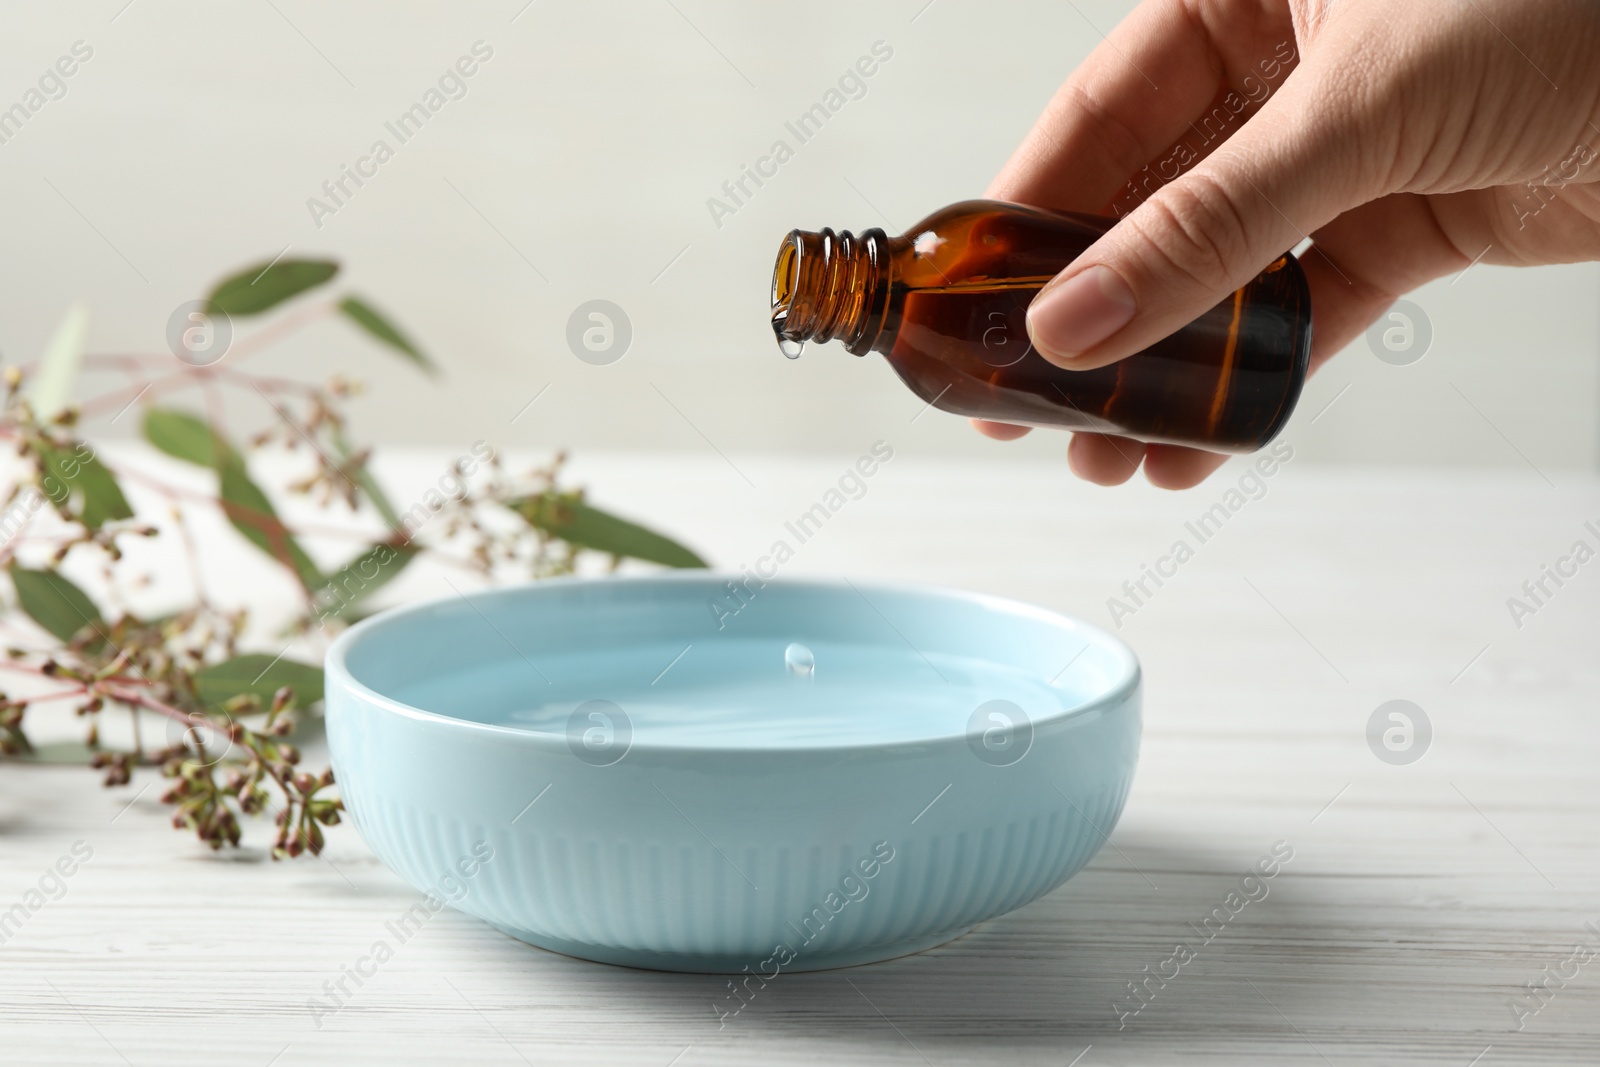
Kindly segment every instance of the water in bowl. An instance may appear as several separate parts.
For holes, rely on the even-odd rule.
[[[629,716],[634,746],[771,747],[895,742],[966,734],[973,711],[990,700],[1010,700],[1035,722],[1083,702],[1086,694],[1071,684],[1071,672],[1057,684],[986,659],[920,652],[912,647],[805,641],[813,674],[804,685],[792,684],[806,658],[791,651],[796,645],[766,640],[717,640],[688,646],[644,643],[582,651],[569,650],[544,659],[531,649],[526,660],[509,655],[456,671],[439,672],[402,688],[394,696],[418,708],[469,720],[562,735],[573,709],[589,700],[610,700]]]

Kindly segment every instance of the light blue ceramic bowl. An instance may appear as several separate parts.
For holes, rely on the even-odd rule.
[[[1084,622],[1010,600],[938,589],[828,581],[747,580],[698,572],[658,577],[553,580],[386,612],[342,634],[327,655],[327,727],[337,779],[356,826],[377,855],[428,898],[421,911],[449,904],[532,944],[584,959],[656,969],[765,975],[878,961],[935,946],[1055,889],[1095,855],[1119,817],[1135,767],[1140,729],[1140,669],[1120,640]]]

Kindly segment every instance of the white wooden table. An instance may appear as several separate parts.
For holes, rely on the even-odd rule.
[[[0,765],[0,911],[17,901],[79,840],[94,854],[0,949],[0,1062],[33,1064],[554,1063],[672,1065],[900,1062],[938,1064],[1327,1063],[1528,1064],[1600,1062],[1600,958],[1567,965],[1576,944],[1600,950],[1600,560],[1587,563],[1517,629],[1505,602],[1580,539],[1600,548],[1600,481],[1558,471],[1495,474],[1345,471],[1288,463],[1202,545],[1186,527],[1239,481],[1236,467],[1190,494],[1081,486],[1061,466],[938,464],[899,454],[800,551],[787,572],[920,580],[1013,595],[1109,624],[1106,601],[1184,537],[1197,550],[1121,626],[1147,669],[1147,727],[1141,767],[1125,817],[1090,868],[1046,898],[934,951],[870,967],[783,977],[721,1030],[711,1006],[725,979],[641,972],[586,963],[530,948],[452,911],[439,914],[320,1029],[306,1005],[417,898],[343,826],[322,860],[266,861],[266,826],[246,825],[246,848],[214,856],[170,828],[146,776],[115,792],[86,787],[85,771]],[[580,456],[596,501],[670,529],[725,567],[750,561],[829,487],[851,460],[784,461]],[[1426,756],[1406,766],[1380,761],[1365,738],[1369,715],[1396,697],[1423,707],[1434,731]],[[1255,860],[1282,840],[1294,849],[1280,876],[1207,943],[1194,933]],[[1193,960],[1118,1028],[1129,981],[1162,969],[1181,939],[1198,946]],[[389,482],[420,492],[449,457],[443,454],[391,464]],[[393,587],[397,598],[448,592],[438,575],[419,572]],[[242,582],[257,574],[243,549],[213,569]],[[1524,986],[1563,969],[1538,999]],[[1541,1005],[1518,1030],[1515,1002]]]

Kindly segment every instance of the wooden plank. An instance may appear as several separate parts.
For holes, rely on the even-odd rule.
[[[783,1064],[1095,1064],[1568,1063],[1600,1059],[1600,956],[1584,965],[1518,1028],[1511,1000],[1581,943],[1599,949],[1600,867],[1600,660],[1594,655],[1600,569],[1585,569],[1518,630],[1503,603],[1600,515],[1600,481],[1563,475],[1556,490],[1517,476],[1388,475],[1288,467],[1123,625],[1148,671],[1147,731],[1139,776],[1125,817],[1091,868],[1057,892],[937,950],[867,968],[781,977],[721,1029],[711,1006],[726,980],[602,967],[531,949],[455,912],[440,913],[336,1014],[318,1019],[307,1007],[416,897],[346,829],[334,833],[327,860],[270,864],[257,846],[214,857],[168,827],[147,775],[126,790],[99,791],[72,770],[0,766],[0,911],[10,906],[80,839],[94,854],[0,949],[0,1048],[7,1063],[368,1063]],[[1230,471],[1190,495],[1082,487],[1055,465],[930,463],[897,457],[805,547],[787,571],[937,582],[1020,596],[1109,624],[1104,602],[1230,485]],[[582,461],[602,504],[667,528],[724,566],[747,562],[837,477],[845,462],[738,459],[758,488],[744,486],[722,461],[615,456]],[[1409,767],[1381,763],[1364,739],[1372,709],[1397,696],[1423,705],[1434,724],[1432,749]],[[1208,940],[1194,931],[1255,860],[1281,840],[1295,851],[1268,891]],[[1126,1019],[1127,983],[1159,970],[1184,938],[1195,957]],[[420,484],[449,457],[419,458],[391,473]],[[397,595],[424,595],[440,580],[419,568]]]

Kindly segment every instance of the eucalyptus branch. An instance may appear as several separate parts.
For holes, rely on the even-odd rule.
[[[589,505],[583,492],[559,485],[564,455],[513,478],[491,447],[475,444],[473,464],[485,470],[475,481],[460,467],[460,491],[434,492],[402,512],[370,472],[371,449],[352,443],[342,405],[362,387],[337,375],[322,385],[239,369],[238,364],[319,319],[341,314],[371,338],[425,371],[433,366],[412,341],[363,299],[347,296],[292,307],[221,352],[191,350],[176,367],[165,353],[51,353],[36,363],[6,369],[0,405],[0,439],[10,443],[27,472],[0,505],[0,560],[17,594],[13,611],[0,621],[0,670],[21,676],[35,692],[0,693],[0,753],[23,758],[36,751],[25,728],[31,706],[69,704],[86,723],[83,763],[103,771],[106,786],[127,785],[138,767],[156,767],[173,782],[163,795],[175,826],[190,830],[213,849],[240,844],[243,818],[274,814],[273,858],[320,852],[342,809],[330,769],[304,770],[295,737],[323,696],[321,668],[283,655],[239,650],[248,613],[217,608],[203,585],[200,544],[188,525],[192,508],[215,508],[245,541],[274,561],[303,597],[304,610],[286,629],[309,643],[324,642],[359,616],[370,596],[417,558],[496,577],[536,578],[572,572],[586,555],[599,555],[614,567],[624,556],[671,566],[702,566],[702,560],[675,542]],[[270,312],[335,278],[336,263],[277,259],[239,272],[217,284],[205,304],[201,334]],[[175,485],[130,459],[109,463],[75,433],[81,417],[134,404],[142,404],[144,438],[169,456],[212,473],[211,492]],[[128,537],[169,538],[184,555],[192,585],[191,598],[168,615],[144,619],[120,601],[126,564],[121,543]],[[337,501],[352,513],[369,504],[383,522],[378,531],[285,520],[252,472],[248,455],[269,446],[313,453],[315,469],[276,491],[305,496],[326,511]],[[242,449],[229,438],[223,397],[228,390],[273,414],[272,424]],[[81,361],[84,366],[127,373],[128,383],[73,403],[51,394]],[[341,567],[326,572],[300,545],[304,537],[359,543],[363,549]],[[82,557],[101,566],[111,598],[93,599],[60,569]],[[121,491],[123,483],[155,493],[170,514],[167,527],[143,521]],[[99,720],[110,707],[128,714],[133,744],[119,748],[102,743]],[[186,391],[198,394],[200,414],[161,405]],[[165,744],[145,744],[144,718],[166,725]],[[59,522],[41,534],[32,524],[47,509]],[[12,624],[24,617],[38,630],[37,641]]]

